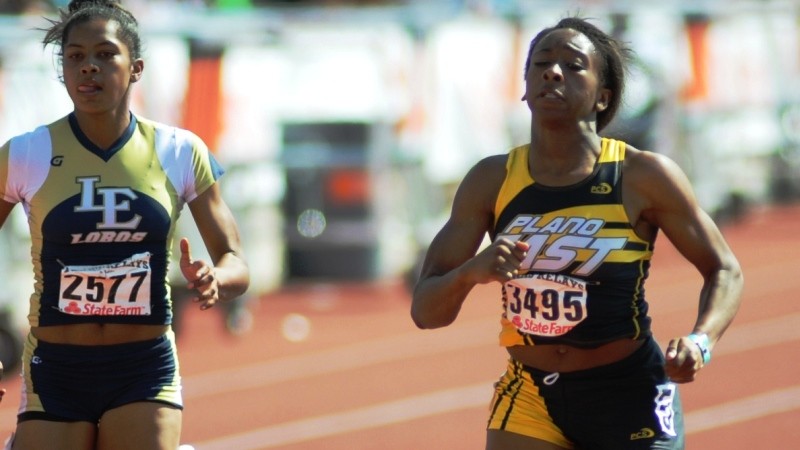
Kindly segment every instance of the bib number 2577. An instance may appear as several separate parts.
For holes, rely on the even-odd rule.
[[[80,315],[150,315],[150,285],[151,273],[149,252],[135,255],[120,262],[94,266],[66,266],[61,271],[61,292],[58,309],[67,314]]]

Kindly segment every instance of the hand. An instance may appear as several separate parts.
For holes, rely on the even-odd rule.
[[[198,294],[192,300],[201,304],[200,309],[205,310],[214,306],[219,300],[219,286],[215,275],[213,266],[208,265],[204,260],[192,260],[189,240],[186,238],[181,238],[180,245],[181,256],[179,262],[181,273],[188,282],[187,287],[190,291],[194,291]]]
[[[478,283],[487,283],[492,281],[505,282],[519,274],[519,269],[522,262],[525,258],[530,245],[524,242],[519,241],[513,242],[504,238],[497,240],[473,258],[470,263],[476,276]]]
[[[666,362],[665,367],[667,376],[675,383],[685,383],[693,381],[700,370],[704,366],[702,353],[697,345],[687,337],[682,337],[670,340],[665,353]]]

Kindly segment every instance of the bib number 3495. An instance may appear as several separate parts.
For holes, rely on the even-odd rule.
[[[585,281],[570,277],[541,274],[531,274],[524,277],[511,280],[505,283],[506,318],[514,324],[517,329],[524,333],[548,337],[564,335],[587,317],[587,298]]]

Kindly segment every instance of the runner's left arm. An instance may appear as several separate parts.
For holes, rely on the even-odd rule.
[[[183,239],[181,243],[181,271],[189,282],[189,288],[198,292],[199,296],[196,300],[201,302],[204,309],[212,306],[217,300],[226,301],[231,300],[243,294],[249,286],[249,269],[242,250],[238,227],[231,211],[222,197],[218,184],[213,184],[188,205],[211,259],[211,264],[191,259],[188,240]]]
[[[703,365],[703,356],[698,345],[689,338],[688,334],[707,335],[711,350],[732,322],[740,306],[743,283],[743,275],[739,263],[715,222],[699,205],[686,175],[673,161],[661,155],[648,152],[642,159],[648,181],[647,196],[650,200],[649,208],[643,214],[643,218],[658,227],[685,258],[696,268],[703,278],[703,283],[699,298],[698,313],[693,329],[685,336],[671,340],[665,352],[667,359],[667,373],[674,382],[692,382],[696,374]]]

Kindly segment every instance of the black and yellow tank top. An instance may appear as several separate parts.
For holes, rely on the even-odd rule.
[[[640,339],[650,334],[650,320],[644,294],[644,283],[647,277],[652,253],[652,244],[636,235],[623,206],[621,187],[622,169],[626,147],[624,142],[603,138],[599,157],[593,174],[577,184],[561,187],[550,187],[537,184],[528,171],[529,145],[517,147],[509,153],[506,178],[500,190],[495,207],[495,223],[493,239],[506,238],[531,244],[519,275],[502,286],[503,312],[501,323],[500,344],[504,346],[549,344],[564,344],[585,347],[595,347],[621,338]]]

